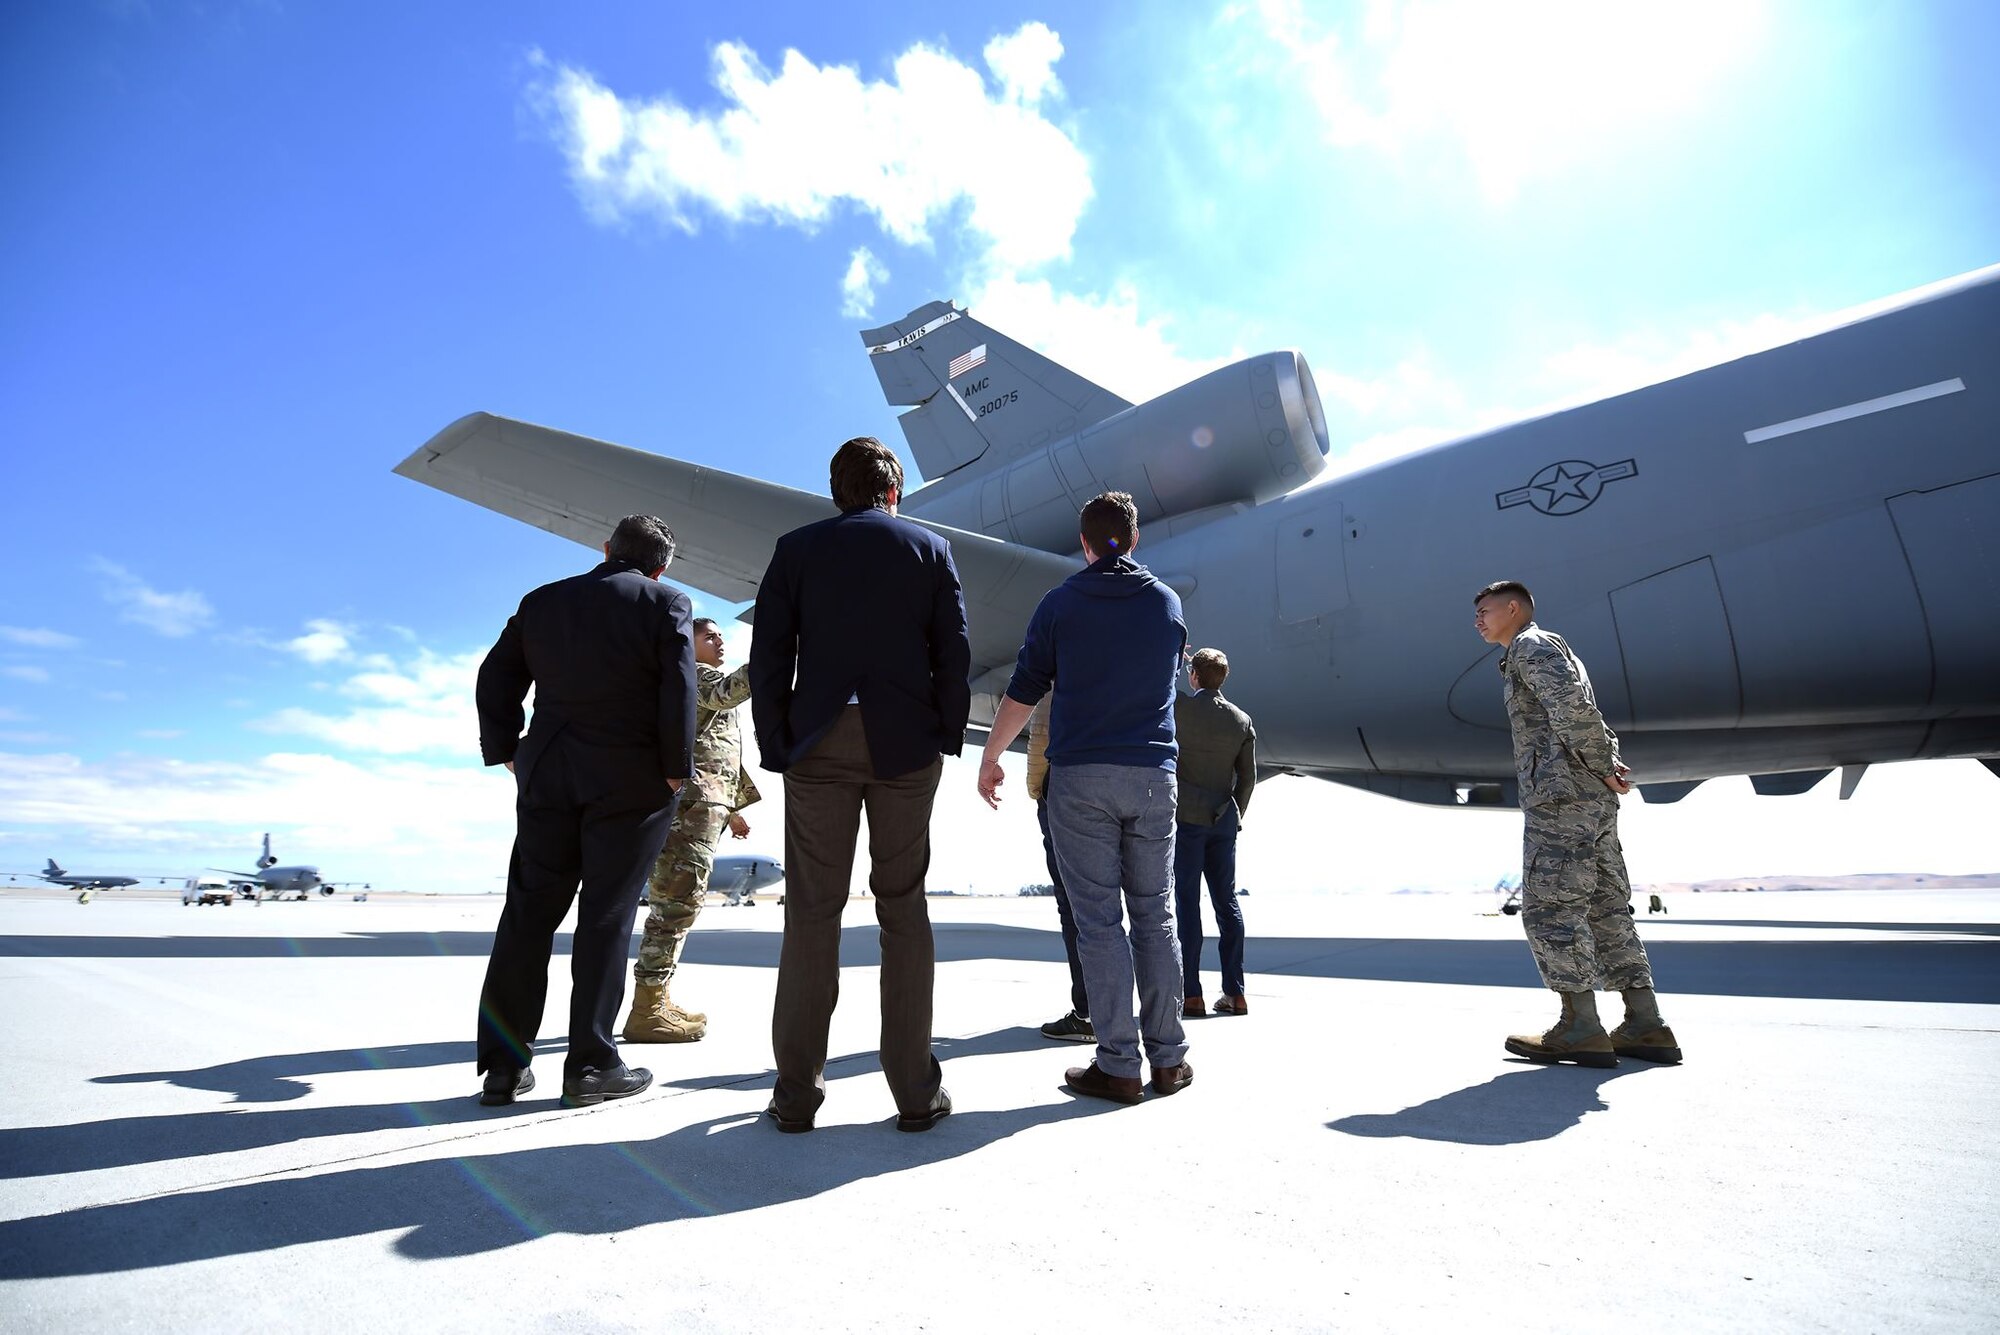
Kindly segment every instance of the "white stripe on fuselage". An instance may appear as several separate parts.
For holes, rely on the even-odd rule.
[[[1951,379],[1751,430],[1744,432],[1745,443],[1752,444],[1920,402],[1945,395],[1963,391],[1965,387],[1961,379]]]

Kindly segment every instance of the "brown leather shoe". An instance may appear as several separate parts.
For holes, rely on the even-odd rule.
[[[1232,996],[1224,995],[1214,1004],[1213,1013],[1219,1015],[1229,1015],[1242,1016],[1248,1014],[1247,997],[1242,995]]]
[[[1193,996],[1184,998],[1183,1017],[1199,1018],[1206,1016],[1206,1007],[1203,998],[1198,996]]]
[[[1155,1094],[1162,1096],[1172,1095],[1191,1084],[1194,1077],[1192,1066],[1184,1061],[1181,1065],[1171,1067],[1151,1066],[1152,1088]]]
[[[1138,1104],[1144,1100],[1144,1083],[1137,1077],[1119,1077],[1107,1075],[1093,1061],[1088,1067],[1070,1068],[1066,1071],[1066,1082],[1069,1088],[1077,1094],[1106,1099],[1126,1104]]]

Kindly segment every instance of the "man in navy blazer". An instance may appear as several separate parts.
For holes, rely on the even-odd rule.
[[[562,1103],[575,1107],[640,1093],[652,1082],[649,1071],[623,1066],[613,1039],[637,901],[670,828],[677,790],[691,771],[696,702],[689,600],[657,580],[674,553],[671,531],[655,517],[634,515],[621,521],[604,548],[606,561],[585,573],[529,592],[480,667],[476,694],[482,755],[487,765],[505,765],[517,782],[517,830],[503,909],[481,995],[477,1032],[477,1068],[485,1076],[481,1103],[503,1106],[533,1088],[532,1047],[543,1017],[554,932],[574,900],[579,908],[572,949],[572,994]],[[523,703],[531,684],[535,690],[534,719],[522,737]]]
[[[777,1078],[769,1112],[783,1131],[809,1131],[822,1100],[830,1018],[838,995],[841,914],[847,900],[860,818],[868,814],[871,888],[881,932],[881,1066],[897,1103],[900,1130],[926,1131],[952,1108],[929,1044],[935,955],[923,886],[930,856],[929,823],[943,755],[959,755],[969,711],[970,651],[960,582],[946,540],[896,515],[904,476],[894,453],[872,437],[846,441],[830,464],[831,491],[842,513],[780,537],[757,596],[749,668],[754,726],[764,768],[784,774],[786,798],[785,929],[772,1021]]]

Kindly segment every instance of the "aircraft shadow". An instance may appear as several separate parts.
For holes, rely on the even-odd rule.
[[[388,1230],[405,1230],[394,1245],[399,1255],[420,1260],[483,1254],[552,1234],[613,1234],[661,1222],[719,1216],[818,1196],[851,1183],[953,1159],[1035,1127],[1118,1110],[1108,1104],[1077,1100],[1045,1106],[954,1113],[925,1135],[899,1135],[888,1124],[828,1126],[807,1136],[783,1136],[756,1112],[706,1119],[647,1141],[558,1146],[337,1171],[303,1178],[269,1178],[206,1190],[0,1222],[0,1280],[105,1274],[235,1256]],[[236,1114],[241,1121],[274,1114]]]
[[[1408,1138],[1472,1145],[1510,1145],[1548,1140],[1580,1124],[1586,1115],[1608,1108],[1599,1094],[1604,1084],[1643,1069],[1634,1062],[1603,1070],[1518,1063],[1523,1069],[1511,1070],[1485,1082],[1388,1114],[1355,1114],[1327,1123],[1328,1129],[1370,1138]]]
[[[0,1180],[47,1176],[244,1151],[326,1137],[496,1121],[556,1109],[560,1075],[547,1079],[528,1100],[502,1109],[480,1107],[470,1070],[472,1043],[465,1041],[346,1052],[317,1052],[260,1058],[197,1070],[97,1077],[94,1083],[132,1083],[155,1080],[182,1087],[238,1093],[238,1102],[254,1101],[277,1083],[287,1100],[310,1092],[304,1074],[467,1063],[467,1092],[462,1096],[419,1103],[389,1103],[260,1111],[224,1110],[9,1129],[0,1133]],[[934,1038],[933,1047],[941,1061],[1055,1047],[1033,1027],[1019,1026],[962,1039]],[[747,1073],[698,1075],[657,1081],[661,1087],[692,1090],[769,1085],[775,1073],[766,1068]],[[880,1071],[879,1054],[870,1050],[829,1058],[828,1075],[835,1078]],[[645,1045],[626,1045],[627,1062],[648,1066]],[[536,1051],[545,1057],[561,1051],[562,1040],[541,1040]]]
[[[1664,992],[1685,994],[1949,1003],[2000,1004],[2000,937],[1986,940],[1801,940],[1677,941],[1654,932],[1647,945]],[[1515,929],[1486,940],[1250,936],[1246,963],[1252,973],[1363,980],[1541,988],[1527,948]],[[0,958],[234,958],[486,955],[491,946],[490,932],[412,932],[317,938],[0,937]],[[943,923],[934,932],[939,963],[992,959],[1059,962],[1064,958],[1057,930]],[[690,963],[775,969],[782,939],[778,933],[712,928],[691,935],[684,959]],[[844,928],[840,956],[847,965],[866,966],[879,963],[878,930],[871,924]],[[555,949],[568,952],[569,937],[558,936]]]

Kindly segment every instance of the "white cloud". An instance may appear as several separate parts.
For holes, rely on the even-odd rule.
[[[1061,87],[1053,69],[1064,50],[1060,37],[1043,23],[1029,22],[1012,34],[996,36],[984,47],[983,56],[1009,102],[1032,107],[1046,99],[1061,96]]]
[[[170,638],[184,638],[210,625],[215,619],[214,609],[203,594],[191,589],[168,593],[153,588],[122,565],[98,558],[92,567],[107,580],[102,590],[105,600],[116,608],[121,619],[147,628]]]
[[[1050,66],[1061,50],[1059,37],[1035,22],[987,48],[998,96],[980,71],[938,48],[919,43],[895,58],[889,80],[865,81],[853,67],[817,65],[796,50],[786,50],[775,73],[742,43],[726,42],[713,49],[712,82],[726,104],[714,112],[687,109],[672,98],[621,97],[587,72],[566,65],[550,68],[531,96],[553,121],[569,162],[571,180],[588,209],[607,222],[650,213],[692,233],[704,215],[734,222],[773,222],[811,229],[848,204],[872,215],[886,235],[903,245],[929,245],[938,225],[952,218],[979,249],[1011,267],[1066,257],[1075,225],[1092,192],[1088,164],[1068,134],[1042,113],[1057,88]],[[1035,163],[1036,189],[1023,191],[1013,173],[992,169],[995,162]]]
[[[968,307],[981,322],[1002,331],[1091,380],[1136,402],[1177,386],[1244,355],[1239,351],[1208,359],[1189,357],[1175,344],[1164,316],[1143,313],[1139,293],[1129,285],[1120,285],[1108,295],[1077,294],[1059,289],[1047,280],[1007,272],[989,275],[970,292]]]
[[[483,649],[452,657],[421,650],[416,659],[403,666],[372,666],[349,677],[337,689],[353,703],[343,709],[322,712],[292,705],[253,722],[251,726],[263,732],[308,737],[349,751],[377,755],[405,756],[432,753],[477,756],[478,724],[472,696]]]
[[[0,640],[25,647],[49,649],[67,649],[79,646],[83,641],[78,637],[47,628],[28,628],[0,625]]]
[[[172,740],[180,738],[186,735],[186,729],[142,729],[136,734],[141,738],[151,740]]]
[[[17,723],[33,721],[33,716],[9,707],[0,707],[0,723]]]
[[[329,619],[311,619],[306,622],[306,633],[293,639],[281,642],[277,647],[315,665],[322,665],[347,659],[351,653],[353,628]]]
[[[43,731],[16,731],[0,731],[0,741],[13,745],[32,746],[57,745],[66,740],[62,735]]]
[[[0,668],[0,675],[23,681],[40,684],[48,683],[51,679],[50,673],[43,667],[32,665],[10,665]]]
[[[877,286],[887,282],[890,276],[886,268],[866,246],[853,250],[848,269],[842,280],[842,317],[853,319],[866,319],[872,317]]]
[[[1287,73],[1313,105],[1325,140],[1337,148],[1370,150],[1406,166],[1425,153],[1441,150],[1465,164],[1490,202],[1507,203],[1527,184],[1624,150],[1644,130],[1665,131],[1712,96],[1712,89],[1760,45],[1765,19],[1762,6],[1737,0],[1689,0],[1673,5],[1600,4],[1599,0],[1544,0],[1532,5],[1496,5],[1483,0],[1374,0],[1365,10],[1322,23],[1300,0],[1258,0],[1226,10],[1226,20],[1255,30],[1243,53],[1246,80]]]

